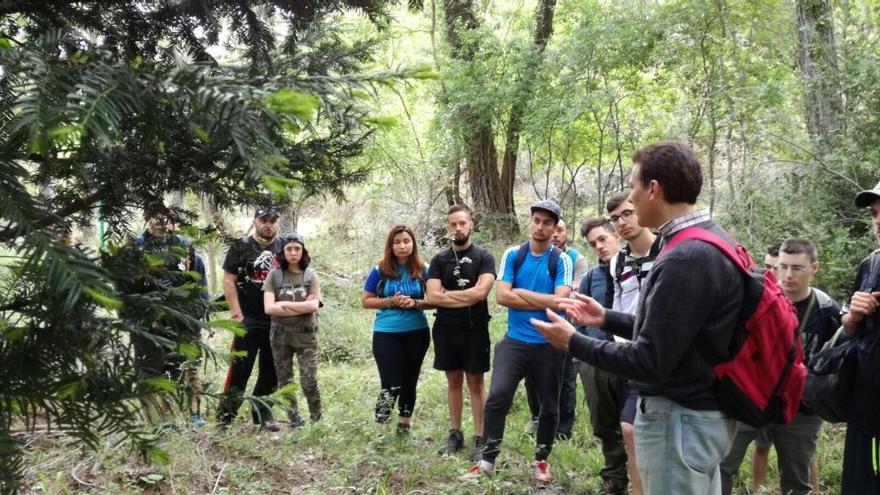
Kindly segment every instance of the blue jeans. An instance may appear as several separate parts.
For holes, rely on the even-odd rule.
[[[639,397],[634,427],[636,456],[639,460],[638,468],[646,495],[664,495],[668,494],[685,495],[721,495],[721,478],[719,466],[731,447],[736,431],[736,421],[720,411],[700,411],[687,408],[671,400],[657,396]]]

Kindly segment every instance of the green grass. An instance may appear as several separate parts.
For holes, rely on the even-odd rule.
[[[37,493],[169,493],[192,494],[219,493],[252,494],[275,493],[315,494],[336,493],[454,494],[471,493],[510,494],[535,492],[539,487],[530,480],[534,440],[525,430],[529,412],[521,388],[507,420],[505,437],[496,475],[471,484],[456,480],[472,465],[464,455],[454,458],[437,456],[448,430],[444,374],[432,369],[433,349],[426,356],[418,389],[418,398],[410,439],[399,439],[394,432],[394,423],[378,426],[373,420],[373,406],[380,386],[371,352],[372,312],[360,309],[359,294],[367,267],[357,267],[351,257],[336,260],[332,270],[317,260],[326,305],[320,313],[320,338],[323,353],[318,375],[325,415],[320,423],[280,434],[269,434],[252,428],[247,404],[232,427],[220,432],[212,422],[216,404],[208,404],[211,425],[196,431],[185,428],[181,418],[179,431],[167,433],[161,444],[172,456],[168,465],[146,464],[114,438],[107,438],[97,452],[87,451],[62,435],[36,435],[27,451],[26,491]],[[541,493],[597,493],[602,458],[596,439],[591,436],[581,389],[578,384],[579,403],[573,439],[556,443],[549,459],[556,482]],[[838,492],[844,429],[826,424],[820,444],[821,481],[831,495]],[[205,383],[216,392],[227,371],[222,359],[217,364],[207,363]],[[494,343],[502,337],[506,323],[506,312],[492,303],[491,335]],[[221,354],[228,348],[230,335],[223,332],[206,341]],[[463,428],[468,442],[473,430],[466,396]],[[749,466],[744,462],[737,489],[741,494],[748,485]],[[778,483],[775,454],[771,454],[770,485]],[[316,252],[332,248],[315,243],[311,247]]]

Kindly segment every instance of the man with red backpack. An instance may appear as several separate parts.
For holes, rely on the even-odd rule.
[[[635,316],[608,310],[593,299],[579,295],[577,299],[560,302],[571,318],[581,324],[603,328],[633,341],[627,343],[603,341],[575,333],[574,328],[562,318],[548,312],[551,323],[533,320],[533,324],[553,345],[569,349],[573,356],[598,368],[630,379],[639,392],[635,425],[635,445],[644,489],[647,494],[720,494],[721,488],[720,463],[730,448],[735,434],[736,421],[722,410],[715,392],[716,380],[714,364],[731,359],[729,348],[737,328],[745,293],[743,272],[720,250],[707,242],[689,238],[660,254],[644,282]],[[702,186],[702,176],[699,162],[687,146],[674,142],[662,142],[646,146],[634,155],[630,198],[641,226],[658,229],[667,245],[688,226],[707,230],[734,248],[734,240],[710,218],[708,212],[695,210],[695,205]]]

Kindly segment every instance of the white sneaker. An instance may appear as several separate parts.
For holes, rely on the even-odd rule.
[[[480,478],[485,474],[490,474],[494,473],[494,464],[483,460],[481,460],[471,468],[469,472],[459,477],[459,481],[467,481],[476,480]]]

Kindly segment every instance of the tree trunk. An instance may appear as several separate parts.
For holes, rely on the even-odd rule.
[[[213,241],[208,241],[205,246],[205,260],[208,291],[212,296],[220,293],[219,279],[217,271],[217,242]],[[210,225],[216,225],[215,219],[217,215],[214,207],[212,198],[207,195],[203,195],[201,199],[202,219]]]
[[[522,122],[525,111],[525,104],[532,92],[533,81],[545,49],[553,30],[553,19],[556,0],[541,0],[536,8],[535,17],[536,24],[534,36],[534,52],[529,64],[522,77],[526,79],[522,87],[522,94],[518,95],[513,101],[508,120],[501,176],[501,180],[503,188],[503,199],[507,209],[512,214],[516,213],[513,197],[516,164],[517,160]]]
[[[840,129],[840,122],[839,118],[843,105],[839,79],[839,71],[833,19],[833,9],[831,0],[796,0],[799,41],[798,61],[805,85],[805,111],[808,132],[823,152],[830,150]]]
[[[465,105],[460,111],[458,118],[466,124],[461,126],[464,130],[461,138],[464,145],[467,177],[470,185],[473,207],[477,216],[497,225],[502,229],[512,232],[516,231],[516,219],[505,203],[501,179],[498,168],[497,153],[490,116],[479,114]],[[446,14],[446,38],[451,47],[453,57],[466,62],[472,61],[474,57],[474,46],[469,43],[464,43],[459,34],[461,30],[473,31],[479,27],[472,0],[443,0]]]

